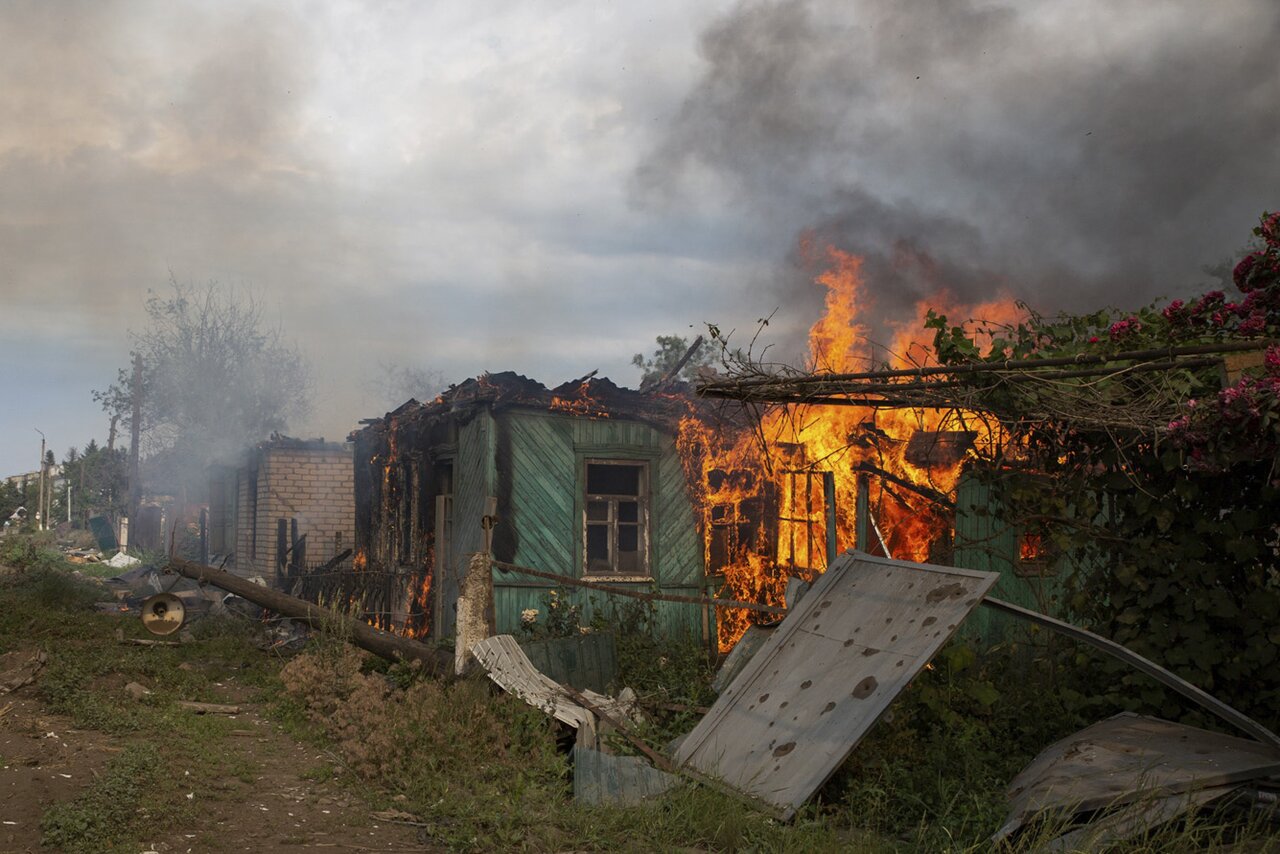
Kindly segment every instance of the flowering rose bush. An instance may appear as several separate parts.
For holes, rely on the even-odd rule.
[[[1168,424],[1167,435],[1174,446],[1189,451],[1191,467],[1202,470],[1224,469],[1237,462],[1247,462],[1273,457],[1280,451],[1280,345],[1273,345],[1264,352],[1262,377],[1245,375],[1235,383],[1221,390],[1209,405],[1200,405],[1194,398],[1186,403],[1186,413]]]
[[[1065,416],[1051,384],[1038,391],[1048,403],[1011,394],[1008,383],[974,387],[983,408],[1001,415],[1028,475],[1013,467],[992,466],[972,473],[989,482],[994,514],[1018,529],[1049,518],[1049,535],[1063,558],[1063,600],[1070,615],[1110,638],[1160,661],[1197,685],[1273,726],[1280,726],[1280,558],[1275,508],[1280,506],[1280,226],[1280,224],[1280,214],[1265,213],[1254,233],[1259,241],[1233,269],[1234,292],[1218,290],[1135,311],[1100,311],[1083,315],[1033,318],[982,354],[962,327],[949,327],[943,317],[930,318],[940,360],[948,364],[985,359],[1087,356],[1259,340],[1255,358],[1233,355],[1232,379],[1224,386],[1215,367],[1199,365],[1140,376],[1122,374],[1094,383],[1101,404],[1134,416],[1135,427],[1125,436]],[[1176,716],[1183,712],[1163,693],[1123,669],[1086,681],[1090,692],[1101,682],[1116,686],[1110,700],[1131,709]]]

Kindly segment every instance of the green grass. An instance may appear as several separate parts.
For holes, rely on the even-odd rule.
[[[155,829],[157,819],[171,826],[185,818],[189,809],[168,795],[170,787],[165,785],[165,758],[161,749],[154,745],[135,743],[108,764],[105,774],[71,801],[55,805],[41,819],[42,844],[75,854],[135,849],[136,840]]]
[[[90,606],[103,595],[98,586],[75,578],[64,569],[35,566],[0,576],[0,651],[39,646],[48,657],[37,684],[40,699],[51,712],[68,716],[75,728],[103,732],[117,738],[125,751],[113,759],[100,779],[71,800],[48,809],[41,823],[45,844],[68,852],[137,851],[141,840],[179,826],[192,812],[188,792],[216,792],[224,779],[254,780],[253,765],[238,751],[227,747],[237,723],[219,715],[193,715],[175,705],[175,700],[222,701],[215,683],[233,678],[248,685],[270,685],[279,662],[251,645],[246,622],[206,620],[192,626],[197,642],[171,647],[143,647],[117,644],[115,632],[122,629],[127,637],[149,637],[139,621],[97,614]],[[124,692],[124,686],[132,680],[146,685],[153,693],[138,701]],[[190,661],[192,669],[178,667]]]
[[[687,784],[644,807],[582,807],[571,799],[571,770],[550,718],[480,679],[444,684],[352,652],[339,633],[325,633],[289,664],[250,643],[247,620],[205,618],[190,626],[197,642],[167,648],[117,645],[113,634],[147,637],[139,622],[96,614],[89,608],[98,590],[56,569],[38,567],[0,579],[0,651],[37,645],[49,655],[37,689],[50,710],[71,717],[75,727],[109,733],[125,746],[97,783],[46,813],[42,825],[47,845],[71,852],[134,850],[141,839],[175,827],[191,814],[186,792],[221,798],[254,780],[254,763],[232,747],[235,722],[219,716],[195,716],[177,709],[175,700],[226,701],[215,683],[233,681],[251,688],[265,713],[296,739],[322,748],[336,759],[301,771],[303,779],[340,784],[374,809],[402,809],[424,821],[423,843],[450,850],[932,851],[990,851],[988,837],[1004,821],[1006,784],[1044,745],[1108,714],[1082,699],[1045,658],[1010,648],[979,657],[961,643],[950,646],[911,686],[809,805],[789,824],[772,820],[727,794]],[[672,701],[705,702],[708,670],[697,651],[632,635],[620,650],[626,681]],[[1215,813],[1120,846],[1117,851],[1278,850],[1265,828]],[[690,715],[666,715],[641,730],[657,748],[695,721]],[[1036,850],[1063,828],[1034,827],[1015,850]],[[153,693],[138,701],[122,690],[129,680],[145,684]],[[190,778],[166,769],[191,769]]]

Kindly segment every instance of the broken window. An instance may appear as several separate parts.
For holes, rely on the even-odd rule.
[[[1051,542],[1043,529],[1038,526],[1020,532],[1018,539],[1018,557],[1014,573],[1020,577],[1042,577],[1055,575],[1054,556]]]
[[[640,461],[610,460],[587,461],[584,510],[584,568],[586,574],[643,577],[649,577],[648,534],[648,465]]]

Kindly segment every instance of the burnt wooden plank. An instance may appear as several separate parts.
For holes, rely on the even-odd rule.
[[[839,557],[791,612],[676,751],[679,765],[724,782],[788,819],[839,766],[894,699],[945,642],[999,576],[993,574],[916,564],[849,552]]]

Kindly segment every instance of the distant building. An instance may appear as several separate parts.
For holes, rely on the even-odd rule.
[[[27,484],[33,484],[38,483],[40,476],[40,470],[35,470],[28,472],[8,476],[3,479],[5,483],[18,488],[25,488]],[[63,466],[56,464],[47,466],[46,475],[56,486],[62,486],[65,482],[63,478]]]

